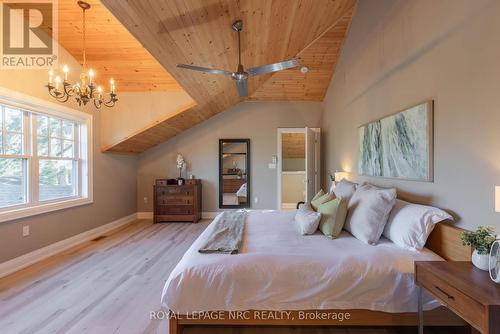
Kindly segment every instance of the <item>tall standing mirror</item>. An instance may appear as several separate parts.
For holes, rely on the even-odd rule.
[[[250,139],[219,139],[219,208],[246,208],[250,207]]]

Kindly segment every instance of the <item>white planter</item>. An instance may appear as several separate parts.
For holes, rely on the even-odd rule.
[[[478,254],[477,250],[474,250],[472,254],[472,263],[478,268],[482,270],[487,271],[489,270],[489,254]]]

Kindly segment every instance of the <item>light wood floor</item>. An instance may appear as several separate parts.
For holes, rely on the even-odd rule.
[[[161,310],[160,299],[163,286],[170,272],[190,245],[207,226],[210,221],[203,221],[197,224],[153,224],[148,220],[140,220],[101,238],[82,244],[0,280],[0,334],[20,333],[24,334],[45,333],[89,333],[93,334],[128,333],[168,333],[168,320],[150,320],[150,311]],[[377,334],[400,333],[401,329],[339,328],[335,329],[321,328],[187,328],[183,333],[246,334],[256,333],[263,334],[269,333],[286,334],[290,333],[341,334]],[[413,328],[403,333],[414,333]]]

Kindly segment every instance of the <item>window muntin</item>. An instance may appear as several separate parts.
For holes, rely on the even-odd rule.
[[[82,124],[72,120],[23,110],[0,104],[0,212],[19,207],[35,207],[42,204],[84,197],[79,185],[83,184],[88,180],[82,180],[82,159],[87,157],[80,157],[80,131]]]

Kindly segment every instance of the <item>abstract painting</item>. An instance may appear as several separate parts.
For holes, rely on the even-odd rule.
[[[432,161],[433,129],[433,104],[431,100],[379,120],[359,127],[358,174],[368,176],[374,176],[423,181],[432,181],[433,175]]]

